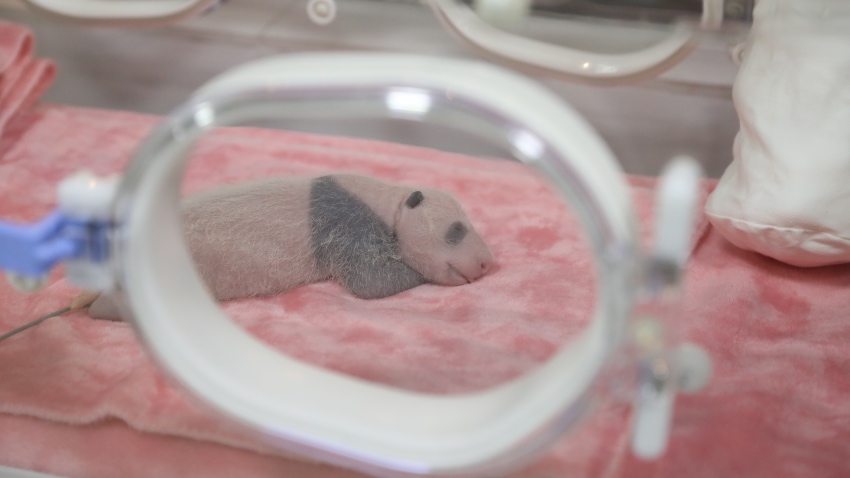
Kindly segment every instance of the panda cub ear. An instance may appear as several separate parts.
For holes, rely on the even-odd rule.
[[[421,191],[414,191],[408,198],[405,203],[406,206],[411,209],[416,207],[424,200],[424,196]]]

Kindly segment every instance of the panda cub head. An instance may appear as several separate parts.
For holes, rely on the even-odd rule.
[[[411,192],[401,206],[396,233],[403,261],[415,269],[431,283],[451,286],[467,284],[486,274],[495,260],[489,248],[473,227],[458,201],[451,195],[443,191],[423,189]]]

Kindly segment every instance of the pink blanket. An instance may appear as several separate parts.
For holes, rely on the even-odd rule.
[[[34,58],[32,55],[34,44],[32,33],[24,26],[0,20],[0,133],[7,122],[19,112],[27,109],[45,92],[52,82],[56,74],[53,62],[49,60]]]
[[[354,299],[334,284],[315,284],[270,299],[237,301],[223,307],[243,327],[288,355],[368,380],[434,393],[452,393],[489,387],[521,374],[548,358],[583,326],[594,301],[591,258],[579,227],[563,205],[519,163],[472,158],[430,150],[368,141],[239,128],[221,131],[201,144],[188,174],[187,191],[269,175],[308,175],[342,171],[368,173],[388,180],[449,190],[457,195],[494,252],[498,267],[479,282],[455,288],[426,285],[379,302]],[[584,477],[847,476],[850,472],[850,381],[848,377],[850,324],[841,317],[850,297],[850,267],[800,271],[735,249],[709,230],[697,246],[690,269],[685,329],[688,336],[705,346],[715,359],[716,376],[707,390],[679,400],[671,449],[662,460],[648,465],[635,460],[628,452],[628,403],[604,403],[591,419],[518,476]],[[0,345],[0,463],[73,476],[358,476],[349,472],[286,458],[232,431],[176,393],[147,359],[126,324],[94,321],[80,312],[45,323]],[[104,174],[121,171],[132,151],[157,118],[124,113],[49,106],[12,122],[0,147],[0,218],[32,221],[52,208],[56,182],[82,167]],[[74,292],[56,275],[47,290],[24,297],[0,283],[0,327],[6,330],[65,305]],[[654,180],[631,177],[633,198],[648,240]]]

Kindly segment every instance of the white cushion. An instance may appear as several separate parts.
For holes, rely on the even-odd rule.
[[[734,159],[707,202],[706,211],[712,224],[733,244],[797,266],[819,266],[850,261],[850,2],[843,0],[759,0],[744,59],[734,86],[734,100],[741,124],[734,146]]]

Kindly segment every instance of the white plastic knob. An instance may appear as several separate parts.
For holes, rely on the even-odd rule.
[[[63,180],[59,185],[58,192],[59,208],[68,216],[83,221],[102,220],[109,217],[110,209],[116,190],[118,182],[118,177],[100,178],[88,171],[81,171]]]
[[[654,237],[653,257],[665,261],[669,261],[683,267],[691,250],[691,243],[697,212],[697,202],[699,198],[699,184],[702,174],[699,162],[689,157],[681,156],[673,159],[662,173],[662,177],[656,197],[656,213]]]
[[[327,25],[333,22],[336,16],[337,11],[337,7],[334,0],[310,0],[307,5],[307,14],[311,21],[315,24],[323,26]]]
[[[710,357],[703,348],[691,343],[683,343],[676,349],[675,358],[677,365],[677,387],[681,392],[690,393],[700,390],[706,386],[710,380],[712,375],[713,369]]]

